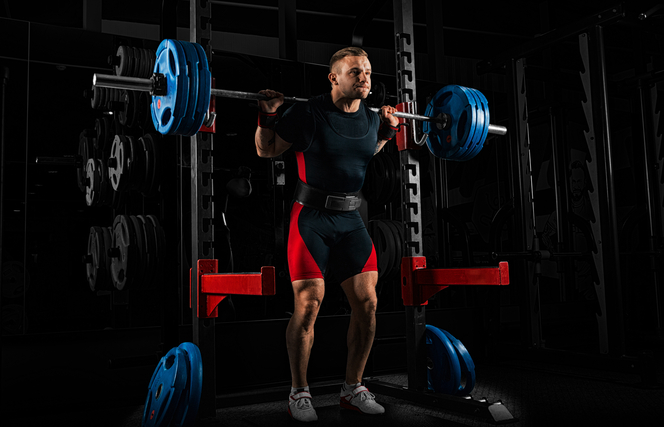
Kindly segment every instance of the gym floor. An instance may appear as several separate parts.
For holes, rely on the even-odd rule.
[[[658,364],[651,382],[660,386],[645,386],[640,376],[630,373],[566,366],[538,361],[528,361],[513,359],[494,364],[481,364],[476,366],[476,385],[472,393],[474,399],[487,398],[489,402],[501,401],[517,420],[508,424],[512,426],[617,425],[628,426],[646,426],[660,424],[664,417],[664,365]],[[377,400],[386,407],[386,415],[371,417],[339,409],[338,394],[331,383],[312,385],[312,392],[319,419],[313,426],[419,426],[490,426],[495,424],[482,419],[415,405],[392,397],[377,395]],[[238,396],[221,398],[216,422],[208,425],[239,426],[284,426],[301,424],[291,420],[286,410],[288,388],[284,387],[283,398],[263,403],[255,403],[259,395],[265,397],[267,389],[244,394],[247,404],[237,406]],[[37,416],[29,413],[29,418],[4,420],[2,425],[16,427],[62,425],[69,426],[122,427],[141,426],[143,406],[128,406],[105,410],[94,410]],[[406,374],[376,377],[392,384],[407,385]],[[45,390],[41,398],[48,396]]]

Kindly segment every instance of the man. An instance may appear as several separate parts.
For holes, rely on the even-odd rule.
[[[287,328],[286,336],[292,379],[288,411],[297,421],[316,421],[317,416],[311,402],[306,373],[314,336],[314,325],[324,294],[326,273],[333,271],[348,299],[352,310],[347,338],[348,351],[345,383],[341,390],[341,407],[369,414],[382,414],[384,409],[360,382],[375,334],[375,314],[377,302],[375,287],[378,279],[375,250],[357,209],[361,200],[356,196],[362,186],[368,163],[396,133],[399,120],[391,114],[397,110],[389,106],[382,107],[379,116],[361,101],[368,96],[371,86],[371,65],[365,50],[349,47],[339,51],[331,57],[328,78],[331,84],[331,92],[294,105],[277,121],[277,109],[283,102],[283,94],[270,90],[259,91],[272,99],[259,102],[259,118],[255,138],[258,155],[262,157],[276,157],[292,147],[296,153],[299,180],[291,212],[288,246],[288,263],[294,294],[294,311]]]

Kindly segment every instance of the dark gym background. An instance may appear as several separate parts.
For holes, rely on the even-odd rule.
[[[477,88],[488,98],[492,123],[508,126],[508,136],[489,138],[480,154],[468,162],[446,162],[421,152],[423,234],[428,267],[496,266],[495,251],[510,262],[511,285],[499,290],[476,287],[450,287],[429,300],[427,322],[451,332],[465,344],[478,367],[478,388],[495,378],[491,394],[509,403],[524,425],[547,425],[545,420],[560,422],[663,419],[662,362],[664,147],[662,143],[664,86],[664,5],[655,1],[616,2],[542,1],[488,2],[413,0],[418,109],[446,83]],[[109,71],[107,59],[121,43],[155,50],[166,28],[176,29],[178,39],[188,40],[189,4],[181,1],[82,1],[38,3],[6,0],[0,3],[0,67],[3,71],[2,200],[2,425],[31,425],[89,417],[82,425],[123,425],[120,414],[136,426],[150,376],[161,356],[177,343],[191,340],[191,314],[187,303],[190,237],[186,213],[189,206],[189,173],[186,142],[174,137],[162,139],[164,158],[160,193],[149,198],[132,191],[124,208],[89,207],[77,186],[76,167],[37,164],[36,157],[76,156],[81,132],[92,127],[100,114],[82,94],[91,87],[93,73]],[[218,98],[214,150],[217,259],[228,270],[229,238],[234,272],[259,271],[261,266],[274,265],[277,273],[277,295],[269,297],[234,297],[221,303],[217,327],[217,392],[222,396],[288,386],[290,377],[283,336],[292,304],[283,244],[285,216],[296,176],[294,154],[285,153],[286,183],[278,186],[274,160],[257,158],[253,140],[256,123],[256,102]],[[214,56],[211,65],[217,88],[253,92],[270,87],[291,96],[308,97],[329,90],[326,64],[335,50],[359,42],[371,56],[374,82],[386,85],[386,104],[396,104],[394,37],[391,2],[357,1],[233,0],[212,2]],[[169,264],[157,289],[91,292],[83,263],[90,226],[109,226],[117,214],[156,214],[164,225]],[[592,158],[588,148],[588,120],[602,121],[603,110],[584,111],[588,87],[598,84],[584,67],[577,33],[551,41],[547,34],[588,25],[616,5],[626,10],[626,17],[604,26],[607,104],[612,160]],[[311,383],[339,382],[343,376],[348,309],[338,288],[328,284],[309,371]],[[405,372],[404,314],[397,277],[380,280],[377,341],[367,367],[367,375],[397,375]],[[564,254],[547,260],[518,246],[521,237],[532,232],[521,219],[522,193],[514,171],[528,161],[532,171],[534,223],[541,250]],[[513,87],[526,93],[531,159],[520,158],[509,135],[514,133]],[[394,198],[381,205],[368,203],[366,220],[399,220],[399,200]],[[509,66],[493,67],[488,61],[507,58],[515,52],[525,52],[524,81],[512,82]],[[253,192],[246,198],[228,197],[226,182],[249,174]],[[616,253],[617,264],[588,256],[600,234],[605,253]],[[599,162],[606,167],[614,187],[593,181]],[[228,404],[228,425],[242,425],[244,414],[233,411],[235,400]],[[528,286],[539,283],[539,307],[528,303]],[[529,326],[536,317],[541,323],[541,335],[535,344]],[[283,21],[279,12],[294,5],[296,21]],[[483,425],[468,419],[447,419],[450,425]],[[614,402],[595,398],[609,386]],[[378,4],[371,21],[358,18]],[[505,391],[509,382],[522,384],[517,391]],[[588,209],[594,196],[602,211]]]

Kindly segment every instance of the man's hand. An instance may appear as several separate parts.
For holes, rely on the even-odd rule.
[[[381,121],[389,124],[394,127],[398,127],[399,123],[399,119],[391,114],[397,112],[397,108],[387,105],[381,107],[379,115],[380,115]]]
[[[260,110],[266,113],[273,113],[277,111],[278,107],[282,105],[284,101],[284,96],[282,93],[269,89],[258,91],[258,93],[265,95],[271,99],[264,101],[258,101],[259,106]]]

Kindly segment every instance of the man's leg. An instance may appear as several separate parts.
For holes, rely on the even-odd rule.
[[[347,296],[352,310],[347,338],[348,354],[347,358],[346,379],[346,384],[355,384],[361,382],[364,369],[374,340],[376,322],[375,315],[377,304],[377,298],[375,289],[379,274],[374,270],[356,275],[342,282],[341,286]]]
[[[286,335],[287,348],[289,356],[293,388],[307,387],[307,367],[314,339],[314,325],[325,291],[323,279],[307,279],[293,281],[294,301],[294,311],[287,328]]]
[[[348,352],[345,384],[342,385],[340,396],[340,404],[342,408],[355,410],[365,414],[379,415],[385,412],[384,407],[377,403],[374,396],[361,382],[364,370],[374,339],[376,323],[375,317],[377,298],[375,291],[378,275],[376,271],[370,271],[353,276],[345,281],[341,285],[347,296],[352,309],[350,323],[347,338]]]

